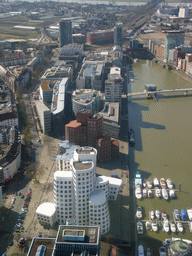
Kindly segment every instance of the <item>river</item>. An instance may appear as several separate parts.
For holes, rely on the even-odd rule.
[[[158,101],[148,100],[143,96],[132,97],[128,105],[129,127],[134,129],[135,139],[135,146],[129,149],[129,162],[130,174],[133,180],[134,175],[137,170],[141,173],[143,179],[148,179],[153,180],[154,177],[161,178],[170,178],[178,191],[181,187],[181,191],[176,193],[177,198],[167,201],[155,197],[151,198],[146,198],[135,203],[142,206],[144,210],[144,220],[149,219],[149,211],[158,209],[166,211],[169,216],[169,220],[173,219],[173,210],[178,208],[179,212],[183,208],[192,207],[192,187],[191,183],[192,155],[192,96],[187,97],[181,94],[177,95],[158,95]],[[145,84],[155,84],[157,89],[192,88],[192,83],[178,75],[176,71],[171,71],[164,68],[159,64],[152,61],[141,61],[137,63],[134,63],[133,72],[130,72],[131,78],[134,79],[129,86],[129,92],[139,92],[144,90]],[[145,230],[144,235],[138,235],[138,241],[147,246],[156,247],[159,242],[172,237],[179,237],[187,239],[191,239],[192,235],[189,231],[188,225],[184,224],[184,233],[169,234],[165,233],[161,230],[157,233]],[[153,239],[153,244],[149,238]]]

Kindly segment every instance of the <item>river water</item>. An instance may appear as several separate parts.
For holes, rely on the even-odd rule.
[[[136,204],[142,206],[144,210],[144,220],[149,219],[149,211],[158,209],[167,211],[170,220],[173,219],[173,210],[178,208],[179,212],[183,208],[192,207],[192,116],[192,97],[187,97],[181,94],[177,95],[158,95],[158,101],[148,100],[143,96],[132,97],[129,101],[128,109],[129,123],[129,128],[134,128],[136,145],[129,150],[129,162],[130,174],[133,179],[136,170],[141,172],[142,178],[146,180],[148,179],[153,180],[154,177],[161,178],[171,178],[177,190],[182,189],[177,193],[177,198],[167,201],[155,197],[151,199],[147,198],[136,202]],[[177,71],[171,71],[164,68],[160,64],[149,61],[142,61],[134,64],[133,71],[129,74],[134,79],[129,87],[129,92],[139,92],[144,90],[145,84],[155,84],[158,89],[188,88],[192,87],[192,83],[178,75]],[[183,234],[179,233],[175,234],[170,233],[166,234],[161,230],[157,233],[149,231],[141,235],[137,239],[147,245],[148,237],[154,240],[150,245],[155,247],[158,242],[173,237],[179,237],[192,240],[192,233],[189,233],[188,225],[184,224],[185,231]]]

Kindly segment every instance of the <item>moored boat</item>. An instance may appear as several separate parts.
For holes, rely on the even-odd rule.
[[[146,230],[151,230],[152,229],[150,221],[146,221],[145,226],[146,226]]]
[[[165,211],[166,210],[162,210],[161,212],[161,216],[163,220],[166,220],[167,219],[167,215]]]
[[[164,178],[161,178],[160,181],[161,188],[167,188],[166,182]]]
[[[137,57],[136,59],[135,57],[134,62],[139,62],[140,61]]]
[[[138,218],[142,218],[143,214],[142,216],[142,210],[141,206],[139,206],[137,207],[136,216]]]
[[[159,210],[157,209],[155,212],[156,218],[159,219],[161,218],[161,214]]]
[[[170,228],[173,233],[175,233],[177,231],[175,223],[172,221],[170,221]]]
[[[144,256],[144,247],[141,245],[139,245],[138,248],[138,256]]]
[[[164,246],[161,246],[159,249],[159,255],[162,256],[167,256],[166,250]]]
[[[189,220],[190,222],[192,219],[192,208],[189,208],[188,206],[187,211],[187,212]]]
[[[159,187],[160,183],[159,185],[159,180],[156,178],[155,177],[153,181],[154,187]]]
[[[163,223],[163,231],[167,232],[168,233],[170,229],[169,222],[166,218]]]
[[[153,197],[153,194],[151,189],[149,189],[148,192],[148,197],[151,198]]]
[[[177,228],[178,232],[183,232],[183,227],[181,222],[179,220],[176,225],[177,225]]]
[[[192,222],[188,222],[189,227],[189,231],[192,232]]]
[[[137,199],[142,199],[142,192],[140,187],[137,187],[135,190],[135,195]]]
[[[148,196],[147,189],[143,189],[143,197],[147,198],[146,197]]]
[[[173,217],[175,220],[176,221],[180,221],[180,215],[178,210],[176,208],[173,213]]]
[[[148,179],[146,183],[148,188],[151,189],[153,186],[152,182],[149,180]]]
[[[187,212],[184,210],[186,209],[182,209],[181,212],[181,219],[184,221],[186,221],[188,218]]]
[[[134,130],[133,129],[129,129],[129,134],[128,132],[129,136],[129,142],[130,146],[134,146],[135,144],[134,134]]]
[[[173,189],[173,187],[174,187],[172,182],[170,178],[169,178],[166,180],[167,186],[169,189]]]
[[[140,221],[138,221],[137,224],[137,233],[139,234],[143,234],[143,223]]]
[[[155,216],[154,211],[151,211],[150,214],[150,219],[153,220],[155,219]]]
[[[158,226],[156,221],[152,221],[152,230],[155,232],[159,231],[158,230]]]
[[[156,188],[155,191],[156,197],[161,198],[162,197],[162,193],[160,188]]]
[[[151,249],[149,248],[147,248],[146,256],[151,256],[152,254],[151,253]]]
[[[176,194],[174,189],[170,189],[169,191],[169,195],[171,199],[175,198]]]
[[[168,200],[169,198],[169,196],[167,190],[168,189],[162,188],[162,195],[165,200]]]

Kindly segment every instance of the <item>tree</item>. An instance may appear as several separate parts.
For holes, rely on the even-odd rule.
[[[27,179],[32,179],[39,180],[39,177],[43,174],[45,170],[44,165],[40,165],[36,163],[31,163],[31,164],[27,166],[26,170],[26,174],[25,175]]]

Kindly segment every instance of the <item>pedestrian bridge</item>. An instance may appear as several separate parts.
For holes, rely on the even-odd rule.
[[[164,90],[162,89],[154,91],[147,91],[132,93],[128,93],[127,96],[132,96],[147,95],[145,94],[149,95],[152,95],[160,93],[175,93],[182,92],[186,95],[189,93],[187,92],[192,92],[192,88],[187,88],[183,89],[168,89]]]

